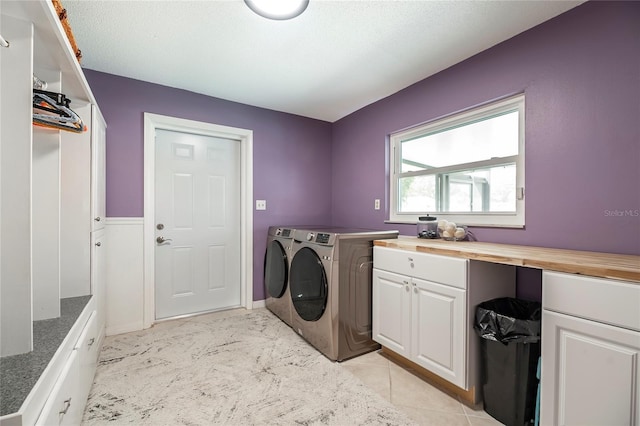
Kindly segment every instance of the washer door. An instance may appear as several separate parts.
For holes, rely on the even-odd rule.
[[[328,294],[328,286],[326,274],[321,260],[314,250],[305,246],[296,253],[291,264],[290,290],[293,306],[302,319],[309,321],[315,321],[321,318],[326,307]]]
[[[264,267],[264,282],[268,297],[281,298],[284,294],[286,289],[288,278],[288,258],[285,250],[279,241],[273,240],[268,246],[265,254]]]

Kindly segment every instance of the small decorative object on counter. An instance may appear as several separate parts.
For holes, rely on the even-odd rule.
[[[436,217],[431,216],[427,215],[428,216],[422,216],[418,218],[417,227],[417,233],[419,238],[425,238],[432,239],[441,238],[438,234],[438,222]]]
[[[439,220],[437,227],[438,236],[448,241],[455,241],[472,240],[472,235],[466,226],[460,226],[455,223],[444,220]]]

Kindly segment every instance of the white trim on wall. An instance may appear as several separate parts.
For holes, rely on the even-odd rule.
[[[106,239],[109,243],[105,245],[107,262],[106,269],[106,335],[113,335],[142,330],[143,326],[143,231],[144,220],[140,217],[128,217],[122,218],[106,217],[105,222]]]
[[[155,208],[155,130],[159,129],[193,133],[208,136],[239,140],[241,145],[241,192],[240,197],[241,209],[241,304],[247,309],[253,308],[253,173],[252,130],[236,128],[160,115],[144,112],[144,309],[143,318],[144,328],[150,327],[155,321],[155,280],[154,276],[155,236],[154,226]]]

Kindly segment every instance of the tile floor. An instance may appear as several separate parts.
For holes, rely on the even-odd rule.
[[[378,351],[375,351],[346,361],[340,364],[355,375],[367,386],[378,393],[421,425],[454,426],[479,426],[502,425],[480,408],[474,409],[464,404],[455,396],[450,395],[417,376],[409,370],[402,367],[387,358]]]

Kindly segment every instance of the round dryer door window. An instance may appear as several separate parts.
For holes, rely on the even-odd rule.
[[[328,287],[326,274],[320,258],[315,251],[307,247],[298,251],[295,255],[291,264],[290,287],[291,296],[294,308],[301,318],[307,321],[315,321],[321,318],[327,305]]]
[[[267,248],[265,256],[264,275],[264,281],[268,297],[279,298],[283,296],[285,292],[288,278],[288,259],[285,251],[280,242],[273,240]]]

